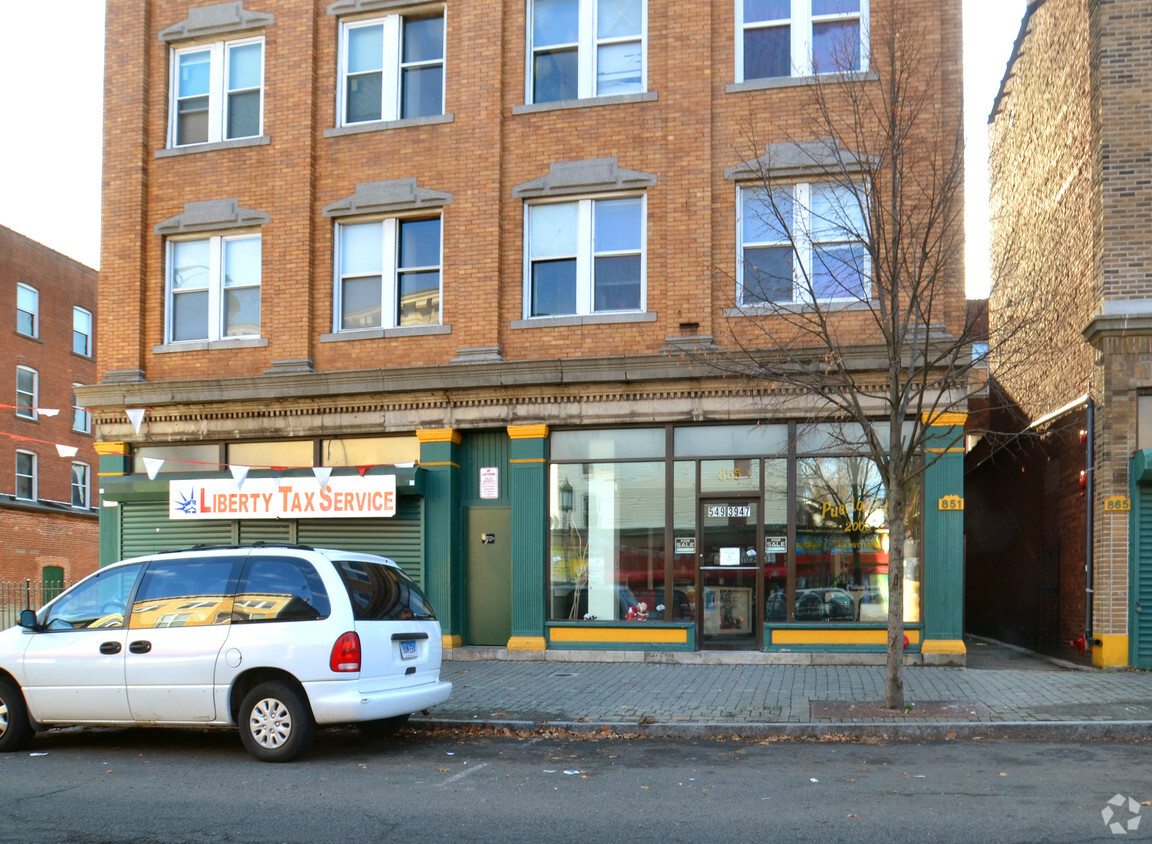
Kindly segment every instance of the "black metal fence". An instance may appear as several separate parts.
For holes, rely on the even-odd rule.
[[[0,581],[0,629],[6,629],[16,624],[21,611],[28,608],[38,609],[68,587],[68,583],[45,583],[27,579],[22,581]]]

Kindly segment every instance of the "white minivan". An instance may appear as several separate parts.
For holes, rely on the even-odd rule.
[[[275,762],[293,760],[309,747],[317,725],[358,724],[384,733],[400,728],[411,714],[448,700],[453,685],[440,679],[442,645],[440,625],[425,595],[394,561],[380,556],[301,546],[258,544],[244,547],[204,548],[132,558],[107,566],[66,591],[37,612],[23,611],[19,626],[0,632],[0,753],[26,745],[36,730],[67,725],[238,726],[244,746],[257,759]]]

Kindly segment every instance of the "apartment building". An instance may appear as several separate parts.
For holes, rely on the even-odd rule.
[[[994,264],[1004,269],[990,302],[992,345],[1007,332],[1018,347],[1057,349],[1059,361],[998,374],[994,355],[991,372],[1020,411],[1023,450],[1003,464],[1012,471],[985,476],[985,482],[1009,492],[993,509],[999,537],[1010,537],[1018,527],[1035,538],[1026,554],[1008,538],[985,551],[989,571],[1017,570],[1014,580],[1027,603],[1029,589],[1049,588],[1051,611],[1058,613],[1059,647],[1087,650],[1096,665],[1152,667],[1152,550],[1152,296],[1151,244],[1146,236],[1152,167],[1145,139],[1152,125],[1147,109],[1152,101],[1152,24],[1146,4],[1132,0],[1033,0],[1027,7],[1015,48],[989,121]],[[1045,317],[1021,332],[1012,323],[1014,305],[1038,296],[1052,300]],[[973,507],[970,522],[974,527],[982,517]]]
[[[97,272],[6,227],[0,227],[0,306],[10,326],[4,333],[5,396],[0,404],[0,520],[0,581],[7,589],[0,603],[25,599],[25,584],[36,602],[45,586],[50,592],[96,570],[100,560],[95,474],[99,466],[90,414],[76,400],[77,385],[94,383],[97,298]]]
[[[837,199],[813,145],[827,145],[801,106],[815,85],[876,86],[868,38],[890,0],[694,0],[670,5],[639,0],[340,0],[336,2],[116,0],[108,2],[100,370],[97,385],[82,392],[103,441],[101,535],[103,559],[194,543],[274,540],[376,551],[396,559],[415,577],[439,612],[447,647],[629,651],[737,650],[879,659],[886,640],[888,536],[877,472],[834,420],[814,421],[808,399],[733,375],[711,362],[739,352],[775,318],[761,303],[807,306],[793,279],[792,223],[752,225],[767,203],[748,163],[770,156],[794,161],[785,195],[806,255],[861,255],[851,238],[815,237],[803,214]],[[937,510],[937,496],[959,493],[958,455],[945,454],[926,471],[902,546],[912,560],[905,588],[910,655],[961,661],[962,515]],[[960,2],[914,5],[928,37],[920,46],[940,71],[932,97],[939,113],[960,117]],[[962,273],[945,294],[953,321],[964,320]],[[834,318],[868,345],[854,309]],[[868,297],[868,274],[833,279]],[[964,420],[935,419],[944,437]]]

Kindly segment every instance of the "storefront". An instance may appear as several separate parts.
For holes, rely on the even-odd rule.
[[[101,526],[103,560],[200,543],[291,542],[371,551],[395,558],[422,584],[440,613],[446,647],[493,646],[519,650],[763,651],[776,653],[835,652],[879,653],[885,649],[891,543],[901,541],[905,560],[902,601],[910,651],[944,663],[962,659],[962,454],[952,444],[962,419],[945,419],[933,429],[942,447],[926,451],[924,476],[905,490],[905,531],[898,540],[889,535],[884,489],[874,463],[863,454],[861,432],[848,426],[787,423],[554,429],[539,424],[484,431],[425,430],[403,439],[418,446],[418,459],[399,465],[331,460],[332,446],[301,444],[301,457],[319,452],[317,467],[236,466],[234,448],[212,453],[218,471],[144,475],[144,458],[173,460],[162,445],[109,456],[102,472],[105,505]],[[115,475],[115,461],[130,472]]]

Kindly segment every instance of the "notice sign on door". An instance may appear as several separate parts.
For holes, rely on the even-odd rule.
[[[479,489],[480,499],[499,499],[499,471],[498,467],[480,467]]]
[[[342,518],[393,517],[396,512],[396,483],[394,474],[374,476],[332,476],[323,488],[315,478],[249,478],[239,487],[233,479],[173,480],[169,487],[169,518],[183,520],[285,518]]]

